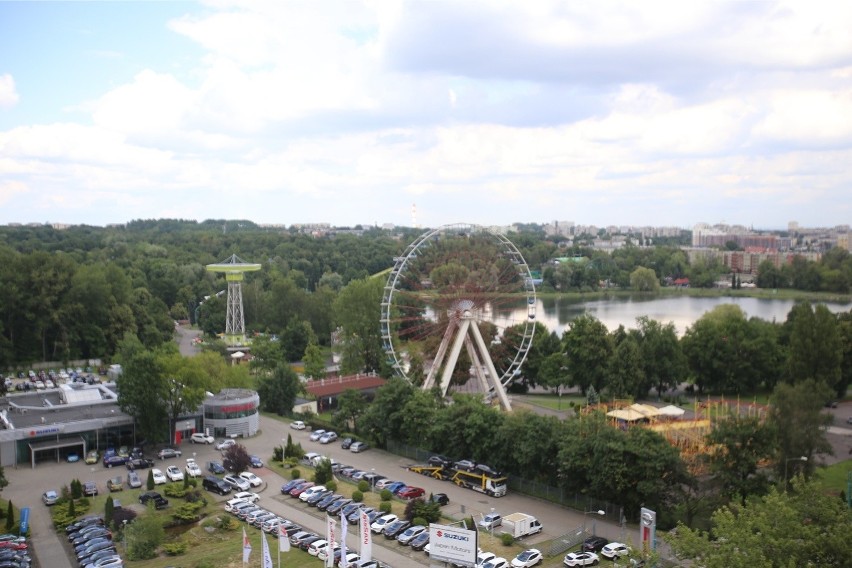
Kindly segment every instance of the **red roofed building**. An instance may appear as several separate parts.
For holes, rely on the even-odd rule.
[[[370,400],[375,390],[385,384],[387,380],[374,373],[369,374],[359,374],[341,377],[328,378],[308,381],[305,384],[305,390],[316,397],[320,411],[336,405],[336,398],[346,390],[353,389],[360,391]]]

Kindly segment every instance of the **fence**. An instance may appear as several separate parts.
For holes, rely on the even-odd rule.
[[[569,494],[563,489],[532,480],[510,475],[508,479],[508,485],[510,490],[557,504],[561,506],[584,512],[591,511],[604,511],[604,517],[610,521],[619,524],[623,524],[628,520],[624,518],[623,508],[619,505],[580,494]],[[418,463],[425,463],[434,453],[415,447],[393,441],[387,441],[387,451],[408,458]]]

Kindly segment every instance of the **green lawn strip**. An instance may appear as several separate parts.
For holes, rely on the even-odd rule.
[[[841,491],[847,492],[847,479],[852,471],[852,458],[847,460],[833,464],[825,468],[817,470],[816,479],[825,491],[839,495]]]
[[[525,395],[518,398],[519,402],[526,403],[555,410],[570,410],[572,401],[576,405],[583,405],[587,403],[587,398],[576,395],[564,395],[561,397],[555,395]]]

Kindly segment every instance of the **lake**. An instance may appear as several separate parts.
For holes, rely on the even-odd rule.
[[[574,318],[586,313],[598,318],[611,332],[623,324],[625,328],[636,328],[636,318],[643,316],[665,323],[672,322],[680,335],[702,315],[719,305],[732,304],[738,305],[748,317],[756,317],[769,321],[783,322],[796,302],[792,300],[770,299],[743,297],[682,297],[649,298],[622,297],[584,301],[558,298],[539,298],[536,302],[536,319],[551,331],[555,331],[560,336]],[[495,322],[498,326],[513,325],[524,321],[527,317],[527,305],[521,302],[510,310],[502,309],[495,312]],[[825,303],[829,310],[835,313],[849,311],[852,307],[852,303]]]

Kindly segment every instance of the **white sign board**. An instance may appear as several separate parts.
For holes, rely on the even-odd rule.
[[[454,563],[461,566],[474,567],[478,550],[477,531],[436,524],[429,524],[430,560]]]

